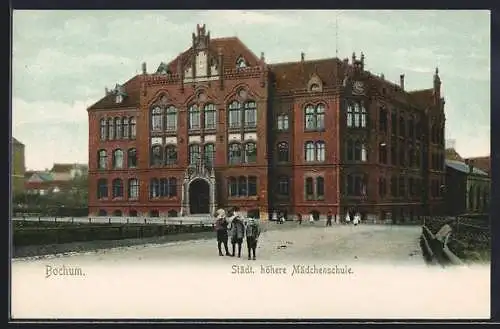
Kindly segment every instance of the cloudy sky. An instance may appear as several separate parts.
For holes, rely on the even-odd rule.
[[[212,37],[237,36],[256,54],[264,51],[268,63],[300,60],[300,53],[305,51],[307,59],[335,57],[337,43],[339,57],[350,57],[353,51],[365,53],[366,69],[376,73],[383,73],[387,79],[397,82],[400,74],[404,73],[406,89],[430,88],[435,67],[439,67],[446,104],[446,138],[455,140],[457,151],[464,157],[488,155],[490,151],[490,17],[488,11],[229,11],[114,11],[15,11],[13,19],[13,135],[26,145],[26,165],[28,169],[50,168],[54,162],[87,162],[88,129],[86,108],[104,96],[104,89],[125,81],[140,71],[142,62],[147,61],[148,71],[153,71],[161,61],[167,62],[191,45],[191,34],[199,23],[206,23]],[[335,18],[338,14],[338,44],[335,35]]]

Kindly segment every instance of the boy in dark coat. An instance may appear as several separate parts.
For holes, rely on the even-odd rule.
[[[246,229],[246,236],[248,252],[248,260],[252,259],[251,255],[253,252],[253,260],[256,260],[256,251],[258,239],[260,235],[260,228],[258,222],[254,219],[253,218],[248,221]]]
[[[228,223],[226,219],[225,211],[223,209],[219,209],[216,214],[217,218],[215,225],[215,229],[217,234],[217,240],[218,246],[219,256],[224,256],[221,249],[222,243],[224,246],[225,250],[225,254],[226,256],[230,256],[229,250],[228,247]]]

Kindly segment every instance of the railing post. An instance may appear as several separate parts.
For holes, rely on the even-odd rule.
[[[91,222],[91,217],[89,217],[88,219],[89,225]]]
[[[147,224],[147,220],[148,219],[144,218],[144,224]]]
[[[71,222],[73,225],[74,221],[74,217],[71,218]]]
[[[127,216],[126,223],[129,224],[129,218]]]
[[[54,220],[55,224],[57,221],[57,217],[55,217]]]

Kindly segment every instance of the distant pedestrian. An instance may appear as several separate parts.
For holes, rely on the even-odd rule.
[[[219,256],[224,256],[221,249],[223,243],[225,250],[225,254],[226,256],[230,256],[230,255],[228,247],[228,223],[226,217],[225,211],[223,209],[219,209],[216,213],[216,217],[215,228],[217,235],[217,240],[218,246]]]
[[[247,224],[245,232],[246,236],[248,253],[248,260],[252,259],[256,261],[256,251],[259,235],[260,237],[260,227],[257,220],[253,219],[250,219]],[[253,256],[252,258],[252,254],[253,252]]]
[[[332,218],[333,216],[330,210],[327,214],[327,217],[326,226],[332,226]]]
[[[346,213],[345,222],[346,224],[350,224],[351,219],[350,216],[349,212]]]
[[[312,213],[310,213],[309,218],[309,223],[314,224],[315,218],[314,219],[314,214]]]
[[[302,223],[302,216],[299,212],[297,215],[297,219],[300,226]]]
[[[285,218],[283,213],[281,213],[279,217],[280,224],[283,224],[285,222]]]
[[[276,211],[273,211],[272,216],[272,220],[276,222],[278,222],[278,215]]]
[[[231,256],[234,257],[235,255],[236,244],[238,247],[238,257],[241,257],[241,252],[242,244],[245,232],[245,227],[243,222],[237,213],[234,216],[234,212],[232,217],[231,224],[231,236],[232,252]]]
[[[354,215],[353,223],[356,227],[360,222],[361,220],[361,216],[359,212],[358,212]]]

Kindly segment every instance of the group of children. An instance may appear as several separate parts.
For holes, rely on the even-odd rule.
[[[225,251],[225,255],[228,256],[235,257],[236,245],[238,248],[238,257],[241,257],[241,250],[244,237],[246,237],[246,240],[248,252],[248,259],[256,260],[256,251],[258,239],[261,233],[258,221],[252,218],[247,219],[246,224],[239,215],[236,209],[229,210],[228,217],[224,209],[219,209],[216,213],[215,229],[217,233],[217,237],[219,256],[224,256],[221,246],[224,245]],[[231,237],[232,253],[229,252],[228,244],[229,234]]]

